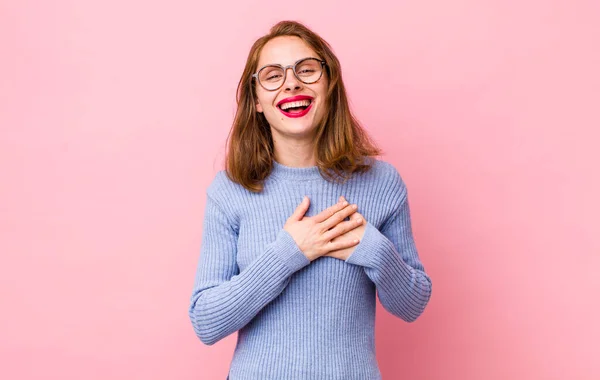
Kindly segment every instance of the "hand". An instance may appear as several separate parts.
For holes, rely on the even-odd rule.
[[[357,211],[357,205],[351,205],[341,197],[338,203],[324,210],[320,213],[312,217],[304,217],[310,203],[309,197],[305,197],[302,202],[288,219],[283,227],[293,238],[300,249],[309,260],[312,261],[330,252],[352,247],[359,241],[347,238],[333,242],[332,240],[338,236],[343,235],[357,226],[356,221],[343,221],[348,217]]]
[[[357,226],[356,227],[341,235],[333,239],[332,242],[335,243],[340,242],[340,243],[357,240],[362,240],[366,229],[366,221],[364,217],[360,213],[356,212],[350,216],[350,222]],[[333,257],[341,260],[345,260],[353,253],[356,248],[356,244],[348,247],[330,252],[323,256]]]

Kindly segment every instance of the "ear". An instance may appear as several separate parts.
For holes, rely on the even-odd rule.
[[[257,98],[256,100],[256,110],[257,112],[262,113],[263,111],[262,105],[259,102]]]

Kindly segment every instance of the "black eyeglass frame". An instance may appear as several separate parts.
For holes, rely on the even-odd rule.
[[[317,82],[322,77],[323,73],[324,66],[326,66],[326,61],[313,57],[305,57],[295,62],[294,64],[285,66],[278,64],[268,64],[261,67],[256,73],[252,74],[252,77],[267,91],[275,91],[282,87],[286,80],[287,76],[287,72],[288,68],[292,68],[294,75],[297,79],[303,83],[308,84],[312,84]],[[321,72],[318,78],[313,81],[307,82],[299,77],[296,72],[296,66],[301,63],[309,59],[311,60],[315,60],[321,64]],[[259,75],[262,70],[268,67],[274,67],[272,66],[281,68],[283,71],[283,79],[281,83],[277,88],[273,89],[269,89],[264,86],[259,79]]]

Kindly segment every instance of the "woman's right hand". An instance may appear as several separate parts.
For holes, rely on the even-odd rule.
[[[358,210],[355,204],[350,205],[347,201],[340,202],[324,210],[320,213],[312,217],[304,217],[310,203],[309,197],[305,197],[301,203],[287,220],[283,228],[291,235],[300,249],[309,260],[312,261],[332,251],[351,247],[358,244],[359,240],[351,240],[331,242],[334,238],[360,226],[363,221],[357,222],[355,220],[343,221],[348,217]]]

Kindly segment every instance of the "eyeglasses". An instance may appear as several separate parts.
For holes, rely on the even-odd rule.
[[[257,79],[260,85],[267,91],[274,91],[280,88],[285,82],[288,68],[292,68],[297,79],[306,84],[316,83],[321,77],[323,72],[323,68],[326,64],[326,61],[311,57],[307,57],[299,60],[292,65],[285,66],[285,67],[279,64],[271,64],[261,67],[252,77]]]

